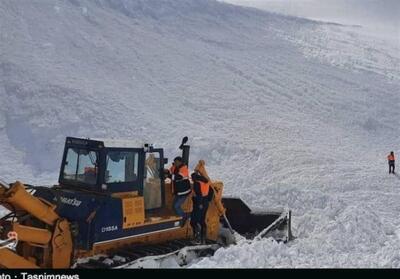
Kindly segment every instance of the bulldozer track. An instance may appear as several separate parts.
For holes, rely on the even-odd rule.
[[[196,251],[199,257],[210,255],[213,255],[215,251],[220,246],[216,241],[207,240],[205,244],[198,244],[191,240],[181,239],[183,240],[174,240],[162,244],[150,245],[134,245],[118,249],[109,254],[96,259],[90,259],[86,262],[76,264],[75,268],[82,269],[100,269],[123,268],[138,262],[147,258],[152,259],[159,259],[171,255],[177,254],[185,248],[189,250]],[[113,259],[115,258],[123,258],[124,261],[113,260],[107,264],[106,259]]]

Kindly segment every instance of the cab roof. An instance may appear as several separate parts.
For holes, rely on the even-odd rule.
[[[66,143],[69,144],[80,145],[88,147],[88,146],[92,147],[105,148],[142,148],[144,147],[146,143],[142,141],[129,140],[119,139],[113,139],[91,138],[81,138],[67,137],[66,139]]]

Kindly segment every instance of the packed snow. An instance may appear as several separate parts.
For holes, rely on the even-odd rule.
[[[386,156],[389,151],[399,152],[400,126],[396,124],[400,118],[400,46],[362,33],[362,27],[333,24],[280,15],[209,0],[23,0],[19,1],[5,0],[0,3],[0,176],[8,181],[21,180],[32,184],[45,185],[56,184],[65,136],[111,138],[153,143],[164,148],[170,158],[176,155],[182,136],[189,136],[192,148],[191,167],[200,159],[205,159],[210,177],[224,181],[226,196],[239,196],[255,210],[290,208],[293,213],[293,233],[297,238],[288,244],[276,243],[268,239],[250,242],[246,241],[217,251],[214,256],[193,262],[192,267],[400,267],[400,203],[400,177],[388,174]]]

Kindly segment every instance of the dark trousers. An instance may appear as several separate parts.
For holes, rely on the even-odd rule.
[[[191,217],[191,224],[195,238],[198,233],[200,233],[201,240],[204,241],[206,238],[207,227],[206,222],[206,216],[209,205],[209,202],[207,197],[194,197],[192,198],[193,202],[193,209]]]
[[[395,163],[389,162],[389,174],[392,173],[394,174],[395,172]]]
[[[177,195],[174,197],[173,206],[174,210],[177,215],[183,218],[185,217],[185,213],[182,208],[183,203],[186,201],[187,195]]]

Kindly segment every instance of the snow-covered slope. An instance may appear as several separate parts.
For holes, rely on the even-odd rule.
[[[175,156],[182,136],[189,135],[192,145],[192,163],[202,158],[207,161],[210,175],[225,182],[225,194],[241,196],[252,207],[258,209],[288,206],[293,210],[294,234],[299,238],[287,245],[274,244],[267,240],[220,250],[214,257],[200,261],[196,266],[218,267],[395,266],[400,266],[398,254],[400,230],[398,195],[399,179],[387,175],[385,156],[391,150],[397,151],[400,129],[396,122],[400,117],[400,47],[359,34],[357,27],[328,24],[277,15],[209,0],[58,0],[12,1],[0,1],[0,117],[0,176],[10,180],[20,179],[32,183],[55,183],[65,136],[132,138],[149,141],[166,148],[168,157]]]

